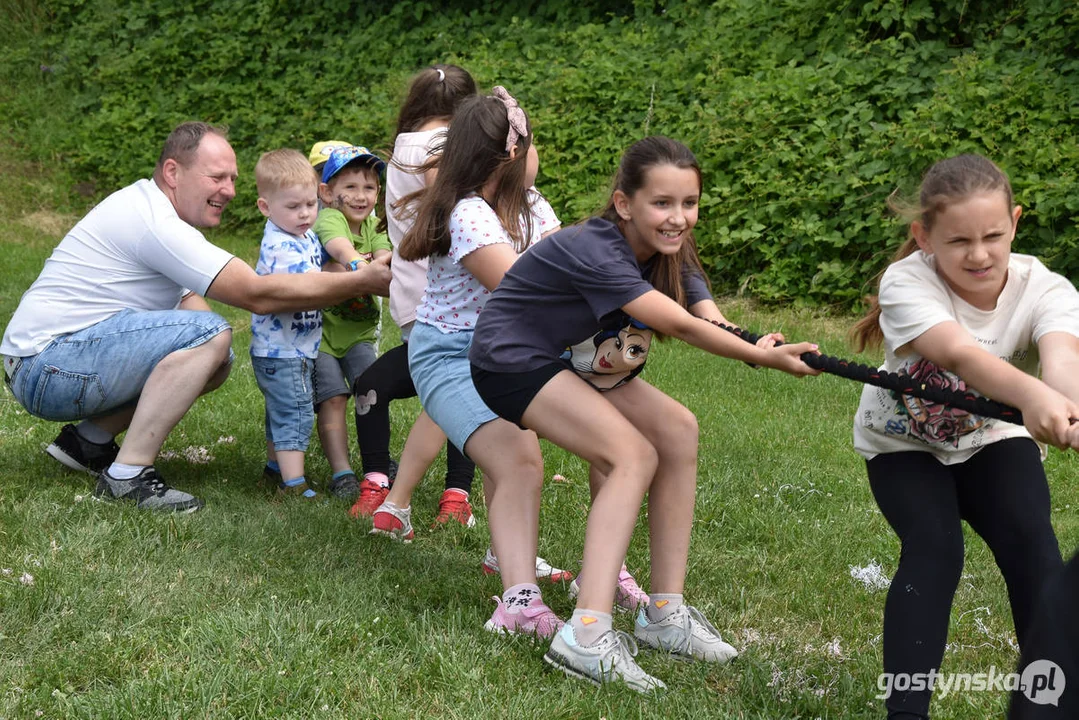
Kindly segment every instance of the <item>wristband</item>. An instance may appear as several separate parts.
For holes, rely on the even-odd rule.
[[[363,263],[362,259],[357,258],[349,263],[347,266],[350,271],[356,271],[361,264]]]

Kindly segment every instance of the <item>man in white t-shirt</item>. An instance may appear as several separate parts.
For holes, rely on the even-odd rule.
[[[46,452],[70,468],[100,473],[95,493],[101,497],[132,499],[142,508],[189,512],[202,507],[201,500],[166,485],[152,466],[167,435],[192,406],[198,396],[223,384],[231,364],[231,329],[223,318],[211,311],[203,296],[259,314],[318,309],[360,294],[388,294],[389,259],[374,262],[353,273],[276,274],[259,276],[246,263],[208,242],[197,228],[216,227],[228,202],[235,196],[236,157],[222,129],[195,121],[179,125],[167,138],[153,175],[112,194],[93,209],[60,242],[12,316],[0,344],[5,380],[18,401],[32,415],[54,421],[83,420],[78,426],[66,425]],[[116,446],[113,437],[127,429],[122,445]]]

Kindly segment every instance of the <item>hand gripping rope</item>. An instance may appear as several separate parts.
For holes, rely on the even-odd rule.
[[[975,414],[1001,420],[1019,425],[1023,424],[1022,412],[1016,408],[972,393],[932,387],[917,382],[909,375],[890,372],[831,356],[806,352],[799,357],[810,368],[859,382],[884,388],[902,394],[920,398],[947,405]],[[712,321],[715,325],[754,345],[763,336]],[[776,346],[784,344],[778,341]]]

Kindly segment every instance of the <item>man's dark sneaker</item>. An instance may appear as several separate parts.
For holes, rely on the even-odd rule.
[[[360,491],[359,482],[356,475],[352,471],[329,481],[328,488],[329,492],[335,497],[347,500],[353,500],[358,496]]]
[[[111,465],[119,452],[119,446],[113,441],[101,444],[90,442],[79,435],[74,425],[66,424],[56,438],[46,449],[47,453],[70,469],[98,474]]]
[[[399,467],[398,462],[391,457],[389,463],[388,471],[387,472],[387,476],[391,483],[394,481],[397,475]]]
[[[193,512],[203,507],[203,502],[189,494],[172,488],[164,483],[153,466],[149,466],[133,479],[117,479],[110,476],[107,470],[100,473],[94,496],[105,499],[134,500],[140,509],[185,513]]]

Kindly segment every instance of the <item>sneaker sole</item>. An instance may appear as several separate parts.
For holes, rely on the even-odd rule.
[[[194,504],[187,507],[175,507],[171,508],[167,507],[155,508],[138,508],[136,503],[136,508],[141,510],[145,509],[155,512],[169,513],[177,515],[189,515],[205,507],[204,501],[198,500]],[[120,502],[127,501],[127,498],[118,498],[112,495],[110,491],[100,491],[95,489],[90,496],[97,501],[110,502]]]
[[[58,446],[51,442],[45,449],[46,453],[68,468],[75,471],[96,474],[96,472],[81,464],[65,452]]]
[[[659,645],[652,644],[644,638],[634,633],[634,638],[640,645],[658,653],[666,655],[671,659],[680,662],[686,662],[695,661],[715,663],[717,665],[725,665],[730,663],[737,659],[739,655],[737,651],[720,659],[712,660],[708,660],[704,658],[699,658],[693,655],[665,648]]]
[[[530,642],[539,642],[537,641],[549,642],[553,636],[547,637],[542,636],[534,632],[517,632],[504,627],[495,625],[490,619],[484,625],[485,631],[498,635],[510,638],[521,638]]]
[[[377,529],[379,528],[372,528],[368,534],[372,535],[388,537],[394,540],[409,544],[414,540],[414,532],[406,537],[392,531]]]
[[[550,650],[543,657],[544,661],[550,668],[558,670],[570,677],[586,681],[597,687],[603,687],[604,683],[573,668],[561,661],[563,656]],[[654,693],[660,690],[666,689],[666,685],[652,686],[643,689],[620,678],[611,680],[608,684],[620,683],[624,686],[640,694]]]
[[[550,668],[557,670],[572,678],[583,680],[588,682],[597,687],[602,687],[603,683],[586,674],[580,672],[561,662],[562,656],[549,651],[543,655],[543,659]]]

